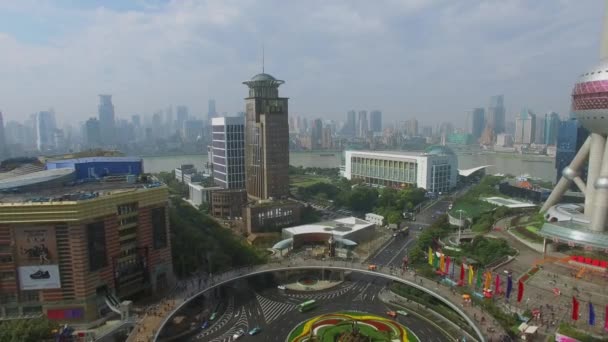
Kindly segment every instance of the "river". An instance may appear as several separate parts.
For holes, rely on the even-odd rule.
[[[542,156],[522,155],[498,153],[485,153],[481,154],[458,154],[459,168],[464,169],[485,165],[493,165],[488,170],[489,174],[499,173],[517,175],[521,175],[526,174],[532,177],[554,182],[556,176],[556,172],[553,158]],[[207,155],[183,155],[144,157],[144,169],[148,172],[155,173],[163,171],[170,171],[183,164],[194,164],[197,169],[202,170],[207,162]],[[290,164],[295,166],[328,168],[335,167],[339,167],[342,163],[342,153],[338,152],[290,152]]]

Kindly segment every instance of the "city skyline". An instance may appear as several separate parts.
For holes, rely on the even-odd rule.
[[[284,91],[295,99],[290,112],[310,117],[324,117],[341,120],[350,108],[377,108],[382,111],[384,123],[424,116],[432,124],[464,116],[466,111],[485,104],[489,95],[504,94],[507,119],[511,118],[524,106],[541,113],[555,111],[564,116],[568,113],[571,86],[579,71],[592,62],[600,46],[595,38],[600,30],[601,2],[532,4],[527,2],[465,3],[427,2],[386,3],[385,7],[345,3],[316,4],[319,10],[308,15],[306,10],[297,26],[289,20],[290,14],[302,12],[299,4],[278,6],[243,3],[205,2],[156,2],[137,5],[111,1],[75,5],[65,1],[47,2],[28,1],[1,5],[0,39],[8,49],[1,59],[7,81],[3,83],[0,105],[6,123],[50,108],[55,108],[58,122],[83,122],[97,115],[97,94],[112,94],[117,118],[127,118],[134,114],[152,113],[172,103],[188,105],[193,116],[204,117],[208,111],[208,100],[216,99],[219,113],[226,112],[230,115],[243,110],[238,83],[261,70],[261,45],[286,47],[266,54],[266,70],[290,80]],[[266,6],[272,6],[280,20],[270,25]],[[409,30],[410,26],[428,28],[427,34]],[[99,50],[100,40],[105,44],[103,53],[92,56],[91,51]],[[448,69],[436,67],[445,63],[445,56],[450,56]],[[441,97],[443,101],[429,101],[429,94]],[[51,13],[58,19],[51,22],[43,18]],[[501,13],[501,20],[488,20],[496,13]],[[324,27],[323,32],[315,31],[314,26]],[[477,32],[480,25],[484,27],[484,34]],[[405,23],[397,22],[396,18],[406,18]],[[338,84],[350,84],[346,90]],[[319,75],[326,81],[318,83]]]

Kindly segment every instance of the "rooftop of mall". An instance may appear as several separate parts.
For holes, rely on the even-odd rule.
[[[145,175],[141,166],[141,158],[133,157],[125,157],[114,151],[93,150],[80,153],[57,156],[33,158],[17,158],[3,161],[0,167],[0,204],[76,202],[124,192],[129,192],[163,186],[155,177]],[[67,162],[58,166],[56,161],[62,161]]]

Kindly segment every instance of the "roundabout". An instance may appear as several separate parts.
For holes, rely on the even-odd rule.
[[[314,341],[318,342],[349,341],[355,342],[360,341],[382,341],[417,342],[420,340],[404,326],[396,321],[376,315],[363,312],[348,312],[329,313],[314,317],[299,324],[290,334],[286,341],[289,342],[310,342]]]

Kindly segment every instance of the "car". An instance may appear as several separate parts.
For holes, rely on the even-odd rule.
[[[369,265],[368,266],[368,270],[375,271],[376,271],[377,267],[375,264],[371,264]]]
[[[405,311],[401,310],[397,310],[396,313],[403,316],[408,316],[408,313]]]
[[[201,329],[206,329],[209,325],[209,321],[204,321],[202,325],[201,324]]]
[[[397,237],[398,235],[398,233],[394,233],[393,236],[393,237]]]
[[[257,334],[261,332],[261,328],[257,327],[255,327],[247,333],[251,336],[252,336]]]
[[[280,290],[284,290],[287,288],[283,285],[279,285],[276,287]]]
[[[217,315],[217,313],[215,312],[213,312],[210,317],[209,320],[211,321],[215,320],[215,319]]]
[[[386,314],[391,317],[394,318],[398,317],[397,316],[397,313],[394,311],[387,311]]]
[[[234,339],[232,340],[236,340],[243,336],[245,332],[244,331],[243,329],[240,329],[238,330],[234,333],[232,338]]]
[[[422,231],[423,229],[423,228],[421,225],[419,228],[419,231]]]

